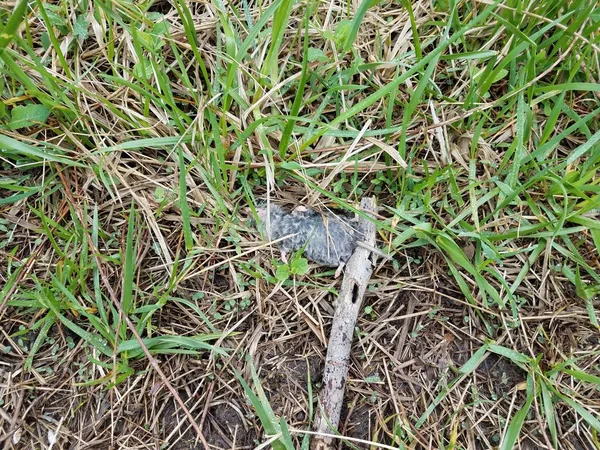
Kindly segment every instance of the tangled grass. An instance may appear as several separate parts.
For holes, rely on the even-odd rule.
[[[253,227],[245,211],[260,198],[352,210],[363,195],[376,195],[381,211],[377,221],[380,247],[395,258],[376,267],[356,333],[338,445],[343,448],[546,449],[600,449],[600,353],[598,317],[600,222],[599,180],[600,156],[600,9],[597,2],[578,0],[515,1],[457,0],[322,2],[314,0],[219,1],[37,0],[0,3],[0,431],[3,448],[278,448],[305,448],[308,444],[338,281],[323,267],[285,266]]]

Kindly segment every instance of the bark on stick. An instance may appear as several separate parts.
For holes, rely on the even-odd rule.
[[[347,263],[341,289],[337,301],[327,353],[323,379],[323,387],[314,428],[317,433],[334,434],[338,427],[344,396],[345,385],[349,367],[351,345],[357,318],[360,311],[364,295],[373,270],[373,260],[376,256],[371,254],[369,250],[358,246]],[[375,249],[376,228],[372,222],[363,218],[361,222],[361,227],[364,232],[364,241]],[[319,435],[312,440],[312,450],[323,450],[331,448],[332,438]],[[377,213],[376,204],[374,198],[365,198],[361,200],[361,209],[367,213]]]

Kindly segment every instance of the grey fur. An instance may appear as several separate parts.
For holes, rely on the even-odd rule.
[[[356,220],[347,216],[328,213],[321,213],[310,209],[298,211],[287,212],[278,205],[270,204],[270,229],[267,230],[266,204],[256,209],[262,222],[262,229],[268,239],[273,240],[283,239],[277,243],[283,254],[304,248],[303,256],[316,263],[331,267],[338,267],[345,264],[351,256],[363,235]]]

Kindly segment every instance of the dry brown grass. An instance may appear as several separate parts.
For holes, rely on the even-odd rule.
[[[521,36],[512,34],[511,23],[529,37],[558,16],[559,2],[523,5],[524,14],[516,18],[507,5],[470,30],[443,54],[496,50],[499,65],[508,56],[507,73],[481,94],[478,74],[490,59],[440,59],[429,76],[423,69],[399,85],[394,102],[371,97],[419,63],[408,11],[395,2],[383,2],[368,9],[350,53],[343,53],[332,36],[341,20],[353,17],[360,3],[317,2],[308,29],[310,47],[322,51],[325,60],[311,62],[299,121],[283,156],[277,150],[301,77],[306,1],[293,4],[280,48],[277,79],[264,71],[271,33],[259,33],[234,72],[235,89],[226,92],[227,68],[234,56],[225,38],[237,38],[236,49],[248,35],[248,20],[256,24],[271,3],[233,2],[220,17],[217,2],[48,2],[53,29],[65,58],[52,44],[44,49],[49,27],[36,2],[6,55],[24,72],[22,76],[3,62],[2,99],[6,110],[35,101],[53,110],[47,121],[10,131],[10,117],[2,120],[2,134],[40,149],[56,148],[81,167],[46,161],[0,146],[0,185],[39,189],[27,198],[8,200],[15,190],[0,190],[0,445],[8,448],[204,448],[186,415],[192,415],[211,449],[254,449],[269,438],[234,372],[250,381],[252,360],[275,415],[285,418],[299,449],[315,408],[338,280],[321,267],[283,281],[274,278],[278,254],[261,240],[242,210],[256,198],[268,195],[287,205],[302,202],[328,207],[352,205],[362,195],[376,195],[381,208],[379,245],[394,254],[397,264],[382,263],[376,268],[357,327],[340,433],[356,441],[340,443],[340,448],[406,448],[485,449],[498,447],[517,413],[527,401],[527,376],[535,379],[533,402],[518,433],[517,448],[600,449],[592,419],[598,421],[600,347],[595,319],[598,257],[597,143],[573,161],[566,159],[598,134],[598,118],[587,120],[538,157],[521,159],[536,152],[549,125],[555,137],[598,107],[598,19],[577,1],[562,8],[575,13],[534,42],[544,53],[529,50],[510,56]],[[181,347],[153,357],[164,378],[145,355],[103,354],[48,306],[53,297],[63,318],[85,331],[101,336],[86,314],[100,318],[99,302],[107,308],[106,333],[132,340],[121,305],[127,293],[125,257],[130,219],[133,223],[133,307],[127,313],[144,339],[153,336],[191,337],[223,332],[213,343],[228,350],[227,356]],[[425,59],[437,49],[450,14],[441,2],[412,1],[416,36]],[[450,239],[506,303],[495,303],[486,288],[439,243],[442,234]],[[474,371],[459,371],[480,347],[491,342],[532,359],[519,366],[511,356],[489,350]],[[540,387],[547,382],[584,409],[550,394],[559,440],[554,446]],[[184,5],[192,20],[199,53],[213,86],[210,91],[176,5]],[[170,34],[156,37],[163,46],[151,52],[153,18],[143,22],[149,11],[164,14]],[[458,2],[457,12],[463,27],[486,7],[487,2]],[[180,150],[184,168],[189,225],[180,205]],[[88,38],[74,38],[72,25],[80,15],[89,23]],[[146,80],[135,75],[141,55],[156,63]],[[302,149],[311,136],[333,121],[332,129]],[[403,135],[400,126],[413,98],[417,98]],[[566,67],[579,61],[581,76],[572,80]],[[568,26],[585,13],[590,16],[569,33]],[[343,118],[360,101],[367,102],[359,113]],[[526,129],[522,150],[511,146]],[[555,32],[565,39],[545,49]],[[552,124],[552,109],[557,102],[562,109]],[[544,94],[554,85],[565,97]],[[186,243],[186,230],[193,231],[192,248]],[[587,90],[565,84],[590,82]],[[183,410],[170,389],[186,404]]]

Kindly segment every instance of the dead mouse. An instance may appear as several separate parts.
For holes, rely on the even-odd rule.
[[[356,248],[360,246],[378,255],[391,260],[392,258],[362,241],[363,233],[359,228],[357,219],[343,214],[323,213],[301,206],[299,206],[290,212],[285,211],[281,206],[271,203],[267,209],[266,205],[260,205],[256,210],[262,225],[262,229],[268,240],[279,240],[278,245],[280,249],[282,262],[287,263],[287,254],[304,248],[303,256],[313,262],[331,267],[337,267],[336,278],[340,275],[344,266]],[[271,213],[267,221],[267,210]]]

